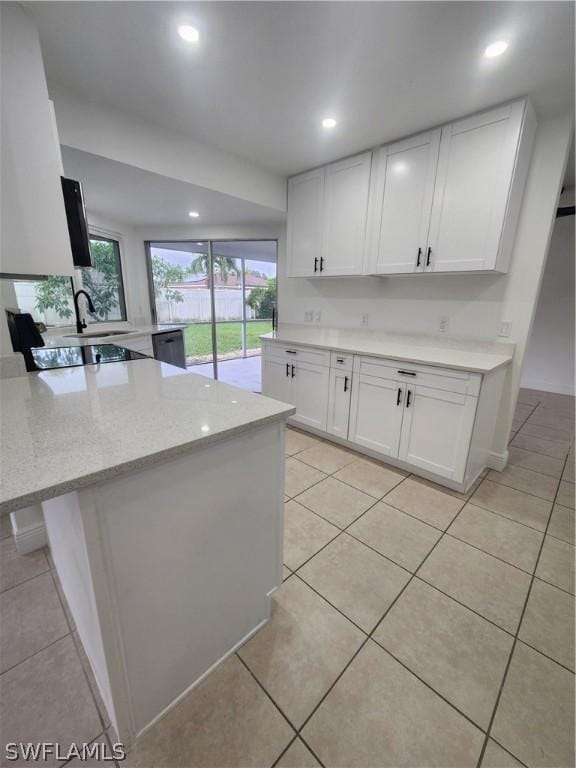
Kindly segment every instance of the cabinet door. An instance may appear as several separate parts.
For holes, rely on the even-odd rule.
[[[429,269],[435,271],[491,270],[496,266],[501,237],[505,221],[525,107],[525,102],[518,102],[448,125],[442,129],[438,167],[432,211],[429,239]]]
[[[391,380],[361,374],[355,376],[350,415],[349,440],[387,456],[397,457],[403,414],[404,410],[403,405],[405,386]]]
[[[324,203],[324,169],[318,169],[290,179],[288,183],[287,246],[287,275],[291,277],[312,276],[315,272],[319,274],[320,259],[322,254],[322,234]]]
[[[441,131],[437,129],[383,148],[379,151],[377,173],[374,190],[371,254],[371,271],[377,274],[409,273],[416,271],[423,271],[424,267]]]
[[[291,393],[291,379],[289,375],[289,364],[276,359],[262,357],[262,394],[269,397],[291,404],[293,404]]]
[[[322,275],[332,276],[347,275],[359,275],[363,273],[364,255],[372,154],[369,152],[331,165],[326,167]]]
[[[464,476],[476,410],[477,398],[426,387],[407,385],[399,457],[408,463],[434,473],[445,478],[461,482]]]
[[[296,408],[296,414],[292,418],[296,421],[326,432],[329,383],[329,368],[301,362],[296,362],[290,365],[291,375],[291,401]]]
[[[351,371],[331,369],[330,374],[327,425],[327,432],[344,439],[348,439],[348,432],[350,409],[350,404],[352,385],[352,375]]]

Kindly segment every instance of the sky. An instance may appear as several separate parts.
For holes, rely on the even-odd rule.
[[[187,268],[195,258],[199,255],[205,254],[207,249],[206,245],[197,247],[194,251],[194,244],[190,244],[190,251],[176,250],[172,250],[165,248],[157,249],[152,244],[151,249],[152,255],[158,255],[175,265]],[[268,261],[258,261],[250,259],[246,259],[246,264],[247,268],[264,274],[270,277],[276,277],[276,264]],[[213,249],[217,253],[218,249]]]

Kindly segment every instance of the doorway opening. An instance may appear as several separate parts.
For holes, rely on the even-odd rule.
[[[206,240],[202,241],[161,241],[148,243],[148,261],[152,310],[157,324],[184,324],[186,366],[194,372],[253,391],[261,391],[260,363],[261,349],[260,336],[272,330],[272,318],[277,298],[277,240]]]

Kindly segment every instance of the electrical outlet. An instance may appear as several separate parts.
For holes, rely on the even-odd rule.
[[[369,324],[369,314],[367,313],[363,313],[361,316],[361,325],[366,326],[370,325]]]
[[[314,314],[314,322],[316,323],[320,323],[321,321],[321,312],[319,311],[315,311]]]
[[[314,313],[312,311],[308,310],[304,312],[304,318],[305,322],[313,322]]]
[[[439,318],[439,332],[444,333],[448,332],[449,328],[449,317],[444,316]]]
[[[500,327],[498,335],[501,337],[507,338],[511,335],[512,323],[509,321],[502,321]]]

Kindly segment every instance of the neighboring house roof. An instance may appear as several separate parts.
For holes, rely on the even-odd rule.
[[[206,275],[192,276],[188,281],[170,283],[169,287],[174,289],[185,290],[209,287],[208,278]],[[214,282],[215,288],[241,289],[241,276],[234,273],[229,273],[225,281],[221,273],[216,273]],[[268,280],[266,278],[246,273],[245,282],[247,288],[266,287]]]

